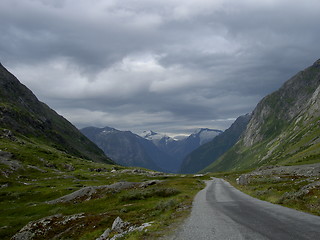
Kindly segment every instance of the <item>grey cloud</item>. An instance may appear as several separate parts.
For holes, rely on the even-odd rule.
[[[262,97],[280,87],[283,82],[318,59],[320,50],[318,25],[320,18],[318,12],[320,5],[319,1],[311,0],[307,4],[300,1],[278,0],[253,1],[249,0],[238,1],[234,0],[175,0],[151,1],[147,0],[133,1],[129,0],[117,1],[55,0],[2,0],[0,4],[0,61],[6,66],[43,101],[47,103],[79,127],[90,125],[104,126],[108,125],[122,129],[142,130],[149,129],[173,133],[183,133],[184,129],[192,130],[198,126],[203,127],[227,128],[231,120],[219,121],[215,120],[233,118],[251,111]]]

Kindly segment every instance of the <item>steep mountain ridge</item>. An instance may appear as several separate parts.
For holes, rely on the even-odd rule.
[[[155,132],[150,130],[143,132],[140,136],[129,131],[122,131],[108,127],[101,128],[91,127],[81,129],[81,132],[85,135],[92,141],[98,145],[101,149],[117,163],[126,166],[136,166],[173,173],[177,172],[180,168],[183,157],[194,149],[198,147],[203,143],[208,141],[219,135],[222,131],[218,130],[214,130],[206,128],[197,130],[187,138],[180,140],[176,140],[164,134]]]
[[[179,162],[179,169],[180,169],[183,159],[190,153],[194,150],[201,146],[201,145],[206,143],[213,139],[217,136],[223,132],[220,130],[210,129],[206,128],[202,128],[202,129],[197,130],[188,137],[179,141],[178,142],[171,151],[170,154],[176,158]]]
[[[109,156],[117,163],[126,166],[135,166],[147,168],[155,170],[163,171],[167,171],[171,172],[171,158],[163,152],[156,147],[152,142],[137,135],[129,131],[121,131],[113,128],[107,127],[102,128],[90,127],[81,129],[81,132],[85,135],[95,143]]]
[[[229,128],[209,142],[201,146],[193,151],[184,158],[180,170],[181,173],[195,173],[203,169],[212,163],[235,144],[239,139],[242,133],[244,132],[251,117],[251,114],[247,114],[239,117],[236,120]]]
[[[25,136],[31,139],[35,139],[57,149],[79,157],[99,162],[113,163],[99,148],[88,139],[76,128],[69,122],[46,105],[38,100],[36,96],[5,68],[0,63],[0,125],[2,129],[8,129],[15,133]]]
[[[283,165],[287,164],[291,165],[312,163],[320,161],[320,63],[320,59],[311,66],[300,72],[290,79],[277,91],[267,96],[261,100],[253,112],[252,118],[243,136],[236,145],[215,162],[202,171],[215,171],[236,170],[257,167],[263,165]]]
[[[180,140],[176,140],[164,134],[160,134],[152,131],[145,131],[142,136],[147,139],[152,141],[159,149],[166,153],[170,156],[175,159],[175,169],[176,171],[180,169],[183,158],[188,154],[197,148],[213,139],[217,136],[223,132],[220,130],[205,128],[200,128],[195,131],[187,137]]]

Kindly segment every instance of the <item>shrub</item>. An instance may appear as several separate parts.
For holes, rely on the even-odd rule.
[[[157,189],[139,190],[141,189],[131,191],[126,193],[120,197],[120,200],[123,201],[144,200],[143,199],[154,197],[167,197],[174,196],[180,193],[180,191],[176,189],[172,188],[155,188]]]

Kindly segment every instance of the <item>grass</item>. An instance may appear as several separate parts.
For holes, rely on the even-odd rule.
[[[115,218],[119,216],[124,220],[136,225],[140,225],[146,222],[154,222],[147,232],[132,233],[125,238],[130,239],[154,239],[168,233],[175,222],[179,221],[188,215],[194,195],[205,186],[201,179],[205,177],[196,178],[192,176],[168,175],[150,175],[147,171],[144,173],[122,172],[125,168],[118,165],[115,173],[111,172],[113,165],[92,162],[72,156],[40,142],[36,139],[18,137],[15,141],[5,138],[0,139],[0,149],[13,154],[12,159],[8,162],[17,161],[19,167],[13,170],[11,165],[0,161],[0,210],[0,239],[9,239],[24,226],[31,221],[58,214],[65,216],[83,213],[85,217],[79,222],[75,221],[59,227],[43,236],[49,239],[55,234],[60,233],[59,239],[96,239],[108,228],[110,228]],[[106,192],[91,200],[74,203],[47,204],[46,201],[52,200],[73,192],[87,186],[95,186],[112,184],[120,181],[141,182],[155,179],[162,180],[158,183],[144,188],[134,188],[120,191],[112,190]]]
[[[310,120],[309,119],[307,124],[303,124],[304,119],[302,117],[299,121],[299,118],[292,120],[291,124],[283,130],[281,134],[276,137],[268,138],[250,147],[244,146],[242,139],[217,160],[199,172],[213,172],[236,171],[259,167],[265,165],[300,165],[320,162],[320,139],[319,141],[320,131],[319,124],[320,118],[318,117]]]

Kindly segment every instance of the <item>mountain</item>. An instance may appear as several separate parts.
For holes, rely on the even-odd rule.
[[[108,127],[102,128],[90,127],[81,129],[81,132],[85,135],[95,143],[109,156],[117,163],[126,166],[135,166],[142,167],[155,170],[166,171],[171,172],[170,163],[172,160],[170,157],[160,150],[150,141],[139,136],[129,131],[122,131],[112,128]]]
[[[233,146],[239,139],[242,133],[244,132],[252,115],[248,114],[238,117],[236,120],[229,128],[209,142],[200,146],[185,157],[181,165],[180,172],[183,173],[195,173],[203,169],[212,163]]]
[[[217,136],[223,132],[221,130],[217,130],[205,128],[203,128],[197,130],[188,137],[182,140],[178,141],[175,147],[171,149],[170,150],[170,154],[171,154],[176,157],[175,158],[179,160],[179,170],[181,166],[183,159],[190,153],[202,145],[213,139]]]
[[[184,157],[195,149],[206,143],[223,132],[219,130],[204,128],[202,128],[197,130],[189,136],[180,140],[176,140],[168,136],[151,131],[144,131],[141,136],[153,142],[160,150],[168,155],[174,159],[171,163],[170,168],[175,172],[179,171],[182,161]]]
[[[263,165],[289,165],[314,163],[320,161],[320,59],[311,66],[300,72],[290,79],[277,91],[267,96],[260,101],[253,112],[252,117],[246,130],[239,141],[232,148],[216,161],[202,171],[217,171],[236,170],[254,168]]]
[[[147,130],[149,131],[144,131],[141,135],[141,137],[150,141],[161,150],[169,154],[170,156],[171,150],[172,149],[174,149],[178,143],[178,141],[166,135],[161,133],[157,133],[151,130]]]
[[[15,77],[0,64],[0,128],[4,131],[9,131],[24,137],[31,141],[37,141],[37,143],[45,144],[58,150],[79,157],[98,162],[113,163],[100,149],[87,138],[75,127],[69,122],[46,105],[38,100],[36,96]]]

